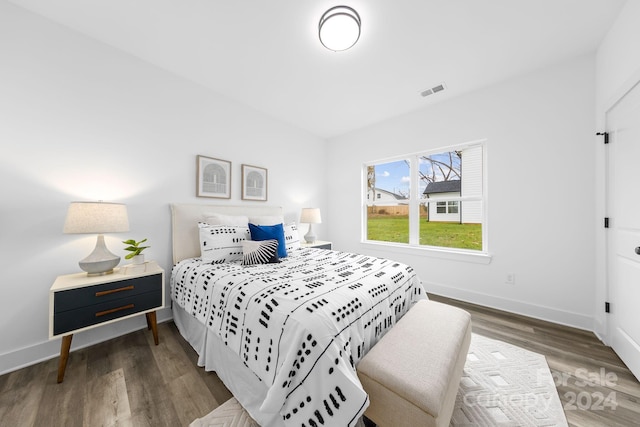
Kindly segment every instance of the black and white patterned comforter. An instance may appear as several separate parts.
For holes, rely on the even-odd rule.
[[[411,267],[391,260],[349,253],[316,249],[300,249],[293,252],[279,264],[248,266],[231,263],[219,265],[206,264],[198,259],[184,260],[174,266],[171,281],[172,300],[213,331],[269,389],[260,411],[280,414],[286,426],[353,426],[370,403],[357,377],[355,367],[364,354],[396,323],[415,301],[427,298],[420,281]]]

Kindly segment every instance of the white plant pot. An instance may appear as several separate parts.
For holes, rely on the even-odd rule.
[[[132,264],[138,265],[139,264],[144,264],[145,262],[145,258],[144,254],[140,254],[132,257],[131,260]]]

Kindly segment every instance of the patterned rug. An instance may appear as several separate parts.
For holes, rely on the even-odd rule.
[[[451,426],[498,426],[502,427],[519,426],[567,426],[565,414],[556,390],[554,381],[544,356],[500,341],[473,334],[451,421]]]
[[[536,427],[567,426],[566,418],[555,387],[554,381],[544,356],[500,341],[473,334],[451,421],[451,427],[473,426],[492,427]],[[235,398],[231,398],[204,417],[195,420],[189,427],[260,427],[248,414]]]

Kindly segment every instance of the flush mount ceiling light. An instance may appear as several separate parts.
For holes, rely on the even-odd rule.
[[[326,11],[322,16],[319,22],[319,38],[322,44],[328,49],[334,51],[341,51],[349,49],[358,41],[360,34],[361,19],[357,12],[349,6],[335,6]]]

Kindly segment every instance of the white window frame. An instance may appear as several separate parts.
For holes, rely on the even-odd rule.
[[[414,254],[418,253],[440,258],[465,261],[486,264],[490,263],[492,258],[489,251],[488,230],[488,216],[487,143],[485,139],[459,144],[366,162],[362,163],[361,232],[361,244],[372,249],[380,249],[389,250],[393,252]],[[420,208],[427,200],[421,198],[418,172],[419,166],[418,161],[419,157],[451,151],[467,149],[476,146],[482,146],[482,196],[447,197],[446,201],[480,201],[482,205],[482,250],[476,250],[419,245]],[[367,167],[393,162],[400,160],[408,160],[410,164],[410,175],[411,179],[409,203],[409,243],[401,243],[371,240],[367,240]]]

